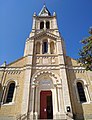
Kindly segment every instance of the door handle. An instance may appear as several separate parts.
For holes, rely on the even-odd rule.
[[[46,108],[44,108],[44,112],[46,112]]]

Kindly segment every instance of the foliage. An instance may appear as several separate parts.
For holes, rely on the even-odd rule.
[[[85,70],[91,70],[92,72],[92,35],[90,36],[84,40],[81,41],[81,42],[83,45],[82,49],[79,51],[80,58],[78,60],[79,63],[87,69]]]

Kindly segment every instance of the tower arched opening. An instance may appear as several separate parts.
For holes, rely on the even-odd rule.
[[[43,48],[42,51],[43,49],[43,54],[48,53],[48,42],[49,41],[45,40],[43,42]]]
[[[42,22],[44,21],[40,22],[40,29],[43,29],[44,27],[44,22]]]
[[[50,29],[50,22],[48,21],[46,21],[46,28],[49,29]]]

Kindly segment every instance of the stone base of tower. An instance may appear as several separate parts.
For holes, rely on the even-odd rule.
[[[59,113],[59,112],[55,114],[57,115],[53,115],[53,120],[73,120],[73,119],[65,114]]]
[[[57,113],[53,115],[53,119],[50,119],[51,120],[73,120],[72,117],[73,116],[69,116],[65,114],[62,114],[58,112],[59,113]],[[43,120],[39,118],[37,112],[33,113],[35,114],[31,113],[30,114],[28,120],[39,120]],[[49,120],[47,119],[43,119],[45,120]]]
[[[58,120],[66,120],[66,115],[64,114],[62,114],[58,112],[54,117],[53,115],[53,119]]]

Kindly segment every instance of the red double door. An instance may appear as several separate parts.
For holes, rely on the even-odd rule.
[[[50,91],[41,91],[40,94],[40,119],[53,119],[53,113],[52,100],[52,92]]]

